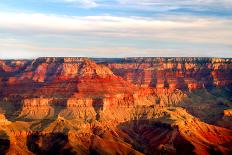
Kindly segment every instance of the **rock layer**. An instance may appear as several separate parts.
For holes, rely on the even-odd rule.
[[[0,152],[6,154],[15,154],[19,152],[23,154],[212,154],[216,153],[231,154],[232,142],[231,118],[232,74],[232,59],[200,58],[137,58],[111,59],[65,58],[40,58],[33,60],[0,60],[0,145]]]
[[[221,86],[230,85],[232,82],[232,59],[214,58],[126,58],[124,59],[107,59],[106,61],[100,59],[96,59],[98,63],[106,64],[115,74],[121,76],[125,79],[137,85],[145,87],[167,88],[174,89],[180,89],[184,90],[186,89],[190,90],[207,87],[216,86]]]

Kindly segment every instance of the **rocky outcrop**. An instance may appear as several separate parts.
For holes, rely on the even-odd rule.
[[[93,61],[86,58],[39,58],[33,61],[29,60],[13,60],[1,61],[0,70],[1,72],[0,76],[1,84],[6,86],[0,90],[4,97],[14,94],[21,94],[24,96],[33,94],[34,92],[33,88],[40,88],[43,90],[42,94],[44,94],[46,90],[52,90],[61,91],[65,88],[57,86],[63,83],[69,83],[72,85],[78,81],[81,83],[107,83],[115,81],[124,85],[129,85],[124,82],[126,81],[132,83],[138,86],[156,88],[162,92],[165,89],[172,91],[176,89],[193,91],[191,90],[216,86],[227,86],[232,84],[232,59],[197,58],[136,58],[114,59],[93,59]],[[77,88],[73,87],[71,91],[76,91]],[[55,89],[55,84],[59,90]],[[66,92],[61,92],[62,96]],[[47,93],[53,93],[48,91]],[[36,94],[40,94],[37,91]]]
[[[155,121],[153,119],[149,120],[140,120],[127,123],[122,123],[120,127],[132,138],[138,142],[137,147],[147,151],[144,153],[150,153],[157,154],[161,153],[168,154],[205,154],[219,153],[220,152],[224,154],[229,154],[231,150],[223,146],[231,145],[232,132],[230,130],[218,127],[213,126],[202,122],[198,119],[188,114],[184,109],[178,108],[164,108],[159,110],[159,114],[163,116]]]
[[[7,154],[15,154],[19,152],[23,154],[213,154],[217,153],[230,154],[231,150],[232,133],[230,125],[231,111],[231,101],[232,59],[198,58],[136,58],[114,59],[62,58],[39,58],[34,60],[0,60],[0,112],[5,115],[0,115],[0,144],[4,144],[5,148],[0,146],[0,150]]]
[[[0,125],[7,125],[11,123],[11,122],[6,119],[4,114],[0,114]]]
[[[230,109],[226,109],[228,110],[224,110],[224,114],[222,118],[216,122],[216,126],[217,125],[231,129],[232,129],[232,123],[231,125],[232,119],[232,110]]]
[[[214,86],[222,86],[231,85],[232,81],[232,59],[214,58],[127,58],[123,59],[109,59],[105,61],[100,59],[95,60],[100,63],[105,64],[116,74],[133,83],[140,86],[147,87],[154,87],[160,89],[164,88],[185,90],[187,89],[191,91],[195,89]]]
[[[226,109],[228,110],[224,110],[224,116],[227,117],[232,117],[232,109]]]

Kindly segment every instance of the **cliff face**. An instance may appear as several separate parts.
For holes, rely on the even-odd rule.
[[[107,85],[114,87],[113,80],[118,82],[117,78],[122,82],[126,81],[131,84],[141,87],[148,87],[160,89],[168,89],[173,90],[177,89],[184,90],[191,90],[216,86],[227,86],[232,84],[232,59],[214,58],[136,58],[114,59],[93,59],[92,61],[86,58],[39,58],[33,61],[29,60],[14,60],[0,61],[0,75],[1,85],[5,85],[7,89],[4,92],[5,96],[12,88],[14,94],[16,90],[12,87],[15,85],[20,85],[20,87],[17,86],[17,90],[23,89],[24,93],[28,90],[27,86],[41,87],[41,85],[50,84],[53,89],[52,83],[59,83],[64,82],[71,83],[79,80],[80,83],[91,82],[98,84],[104,83],[104,80],[112,81],[112,85]],[[100,79],[103,79],[103,81],[94,82]],[[89,91],[90,88],[85,87]]]
[[[186,90],[186,89],[190,90],[214,86],[223,86],[231,84],[232,74],[232,59],[208,58],[127,58],[114,61],[109,60],[106,62],[102,62],[98,59],[99,63],[103,63],[107,65],[115,74],[120,76],[124,79],[142,87],[148,87],[176,89]]]
[[[93,153],[104,154],[206,154],[218,153],[231,154],[232,134],[230,122],[231,118],[232,74],[232,59],[194,58],[136,58],[112,59],[64,58],[39,58],[34,60],[0,60],[0,144],[4,144],[0,151],[9,154],[20,152],[24,154],[89,154]]]

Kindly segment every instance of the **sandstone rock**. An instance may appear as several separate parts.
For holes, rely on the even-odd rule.
[[[226,109],[228,110],[224,110],[224,116],[231,117],[232,117],[232,109]]]
[[[92,154],[96,153],[105,154],[209,154],[219,153],[226,154],[231,153],[232,132],[229,125],[231,114],[231,102],[232,59],[196,58],[136,58],[114,59],[63,58],[40,58],[33,60],[0,60],[0,110],[10,121],[6,119],[4,115],[0,115],[0,144],[2,131],[10,144],[7,153],[12,154],[19,152],[23,154]],[[1,122],[12,122],[2,125]],[[224,117],[220,116],[224,112]],[[221,125],[226,128],[216,126]]]
[[[126,59],[123,59],[119,62],[108,62],[107,66],[117,75],[121,76],[125,79],[137,85],[142,86],[146,86],[155,87],[159,89],[166,88],[174,89],[175,88],[183,90],[187,88],[190,90],[213,86],[226,86],[232,83],[231,77],[232,73],[232,68],[231,59],[227,59],[193,58],[130,58]],[[185,79],[187,79],[192,82],[186,82]]]
[[[0,125],[7,125],[11,123],[11,122],[6,119],[4,114],[0,114]]]

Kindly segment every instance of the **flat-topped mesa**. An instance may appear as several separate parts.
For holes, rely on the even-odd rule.
[[[22,107],[19,118],[26,119],[49,119],[55,117],[57,108],[64,109],[74,107],[84,107],[86,111],[95,111],[91,108],[101,105],[104,109],[113,106],[132,106],[135,104],[135,100],[142,100],[141,98],[133,96],[139,88],[129,82],[124,80],[120,76],[115,76],[111,70],[104,65],[98,64],[91,60],[86,58],[38,58],[26,67],[25,71],[13,77],[20,80],[6,87],[8,94],[17,94],[22,96]],[[72,112],[66,110],[71,113],[77,113],[75,108]],[[24,88],[28,91],[19,91]],[[28,82],[33,80],[33,83]]]
[[[105,66],[100,64],[97,64],[93,61],[87,58],[39,58],[32,61],[28,61],[27,65],[24,66],[19,72],[15,72],[11,74],[1,74],[0,77],[1,81],[3,80],[4,84],[0,84],[6,86],[3,92],[4,96],[8,96],[12,94],[23,94],[23,96],[37,96],[39,95],[52,96],[52,94],[58,94],[63,95],[68,94],[72,94],[71,90],[72,91],[76,91],[76,86],[78,82],[76,81],[87,81],[93,81],[89,83],[95,84],[94,79],[102,81],[100,82],[114,81],[119,80],[120,82],[120,77],[115,76],[111,70]],[[68,90],[65,88],[71,88]]]
[[[107,67],[100,65],[98,65],[94,62],[87,58],[38,58],[32,62],[31,66],[29,66],[26,70],[27,72],[31,72],[34,74],[31,78],[35,81],[39,82],[43,82],[57,80],[55,81],[62,80],[70,80],[68,79],[83,77],[88,76],[92,77],[96,76],[105,78],[104,77],[113,75],[113,73]]]
[[[1,72],[10,73],[15,72],[19,71],[19,70],[24,68],[24,66],[31,60],[0,60],[0,72],[3,73]]]
[[[115,77],[113,73],[110,69],[103,65],[99,65],[92,61],[88,59],[84,59],[82,68],[80,69],[80,73],[79,73],[81,77],[89,77],[93,78],[96,77],[105,78],[111,76]]]
[[[105,94],[123,93],[129,91],[133,84],[128,83],[130,82],[125,81],[120,77],[114,75],[110,69],[103,65],[96,64],[96,63],[86,58],[72,59],[67,58],[66,62],[59,65],[57,70],[52,72],[44,87],[39,88],[36,92],[41,95],[45,94],[52,94],[49,96],[54,96],[53,93],[58,95],[59,91],[61,96],[67,95],[66,97],[70,95],[77,94],[82,97],[88,97],[92,98],[101,96]],[[66,89],[69,87],[71,89]],[[64,86],[65,83],[65,88]]]
[[[120,76],[124,79],[133,83],[139,86],[146,87],[151,87],[159,89],[173,89],[190,90],[207,87],[216,86],[227,86],[232,84],[232,59],[226,58],[127,58],[123,59],[106,59],[104,62],[104,59],[96,59],[95,61],[99,63],[107,65],[114,73],[116,75]]]
[[[231,87],[226,87],[231,84],[232,76],[232,59],[202,58],[141,58],[107,59],[69,58],[51,58],[47,57],[23,62],[15,60],[9,61],[0,61],[0,112],[5,114],[0,116],[0,144],[8,146],[6,154],[15,154],[19,152],[23,154],[104,154],[136,154],[137,150],[145,154],[231,154],[232,129],[231,125]],[[185,92],[205,87],[210,88],[187,92]],[[210,125],[204,122],[216,122]],[[7,143],[2,143],[2,136]],[[213,86],[223,86],[218,89]],[[215,126],[218,125],[229,129]],[[3,65],[8,66],[3,69]]]
[[[46,58],[40,58],[33,60],[6,60],[8,61],[1,60],[1,64],[6,64],[11,67],[16,66],[21,66],[21,67],[11,72],[6,72],[0,67],[1,74],[0,75],[1,85],[0,83],[1,90],[0,94],[4,97],[18,95],[25,96],[25,98],[36,98],[41,96],[48,97],[59,97],[68,98],[74,95],[81,97],[83,96],[92,98],[102,96],[106,94],[129,94],[133,93],[135,89],[135,85],[147,88],[149,87],[156,88],[158,93],[171,92],[176,89],[185,90],[192,90],[206,87],[217,86],[227,86],[232,84],[232,59],[214,58],[136,58],[114,59],[103,59],[73,58],[60,58],[48,57]]]
[[[32,60],[35,62],[42,63],[40,62],[52,63],[56,62],[57,63],[78,63],[86,61],[89,61],[87,60],[92,61],[87,57],[39,57],[35,59]]]
[[[66,57],[62,59],[64,60],[63,61],[66,63],[75,63],[87,61],[90,61],[90,59],[85,57]]]
[[[232,63],[232,59],[230,58],[218,58],[200,57],[130,57],[126,58],[93,58],[91,59],[98,63],[103,63],[107,64],[114,63],[131,63],[138,62],[143,63],[141,62],[148,63],[168,63],[168,62],[172,63],[176,62],[183,63]]]

